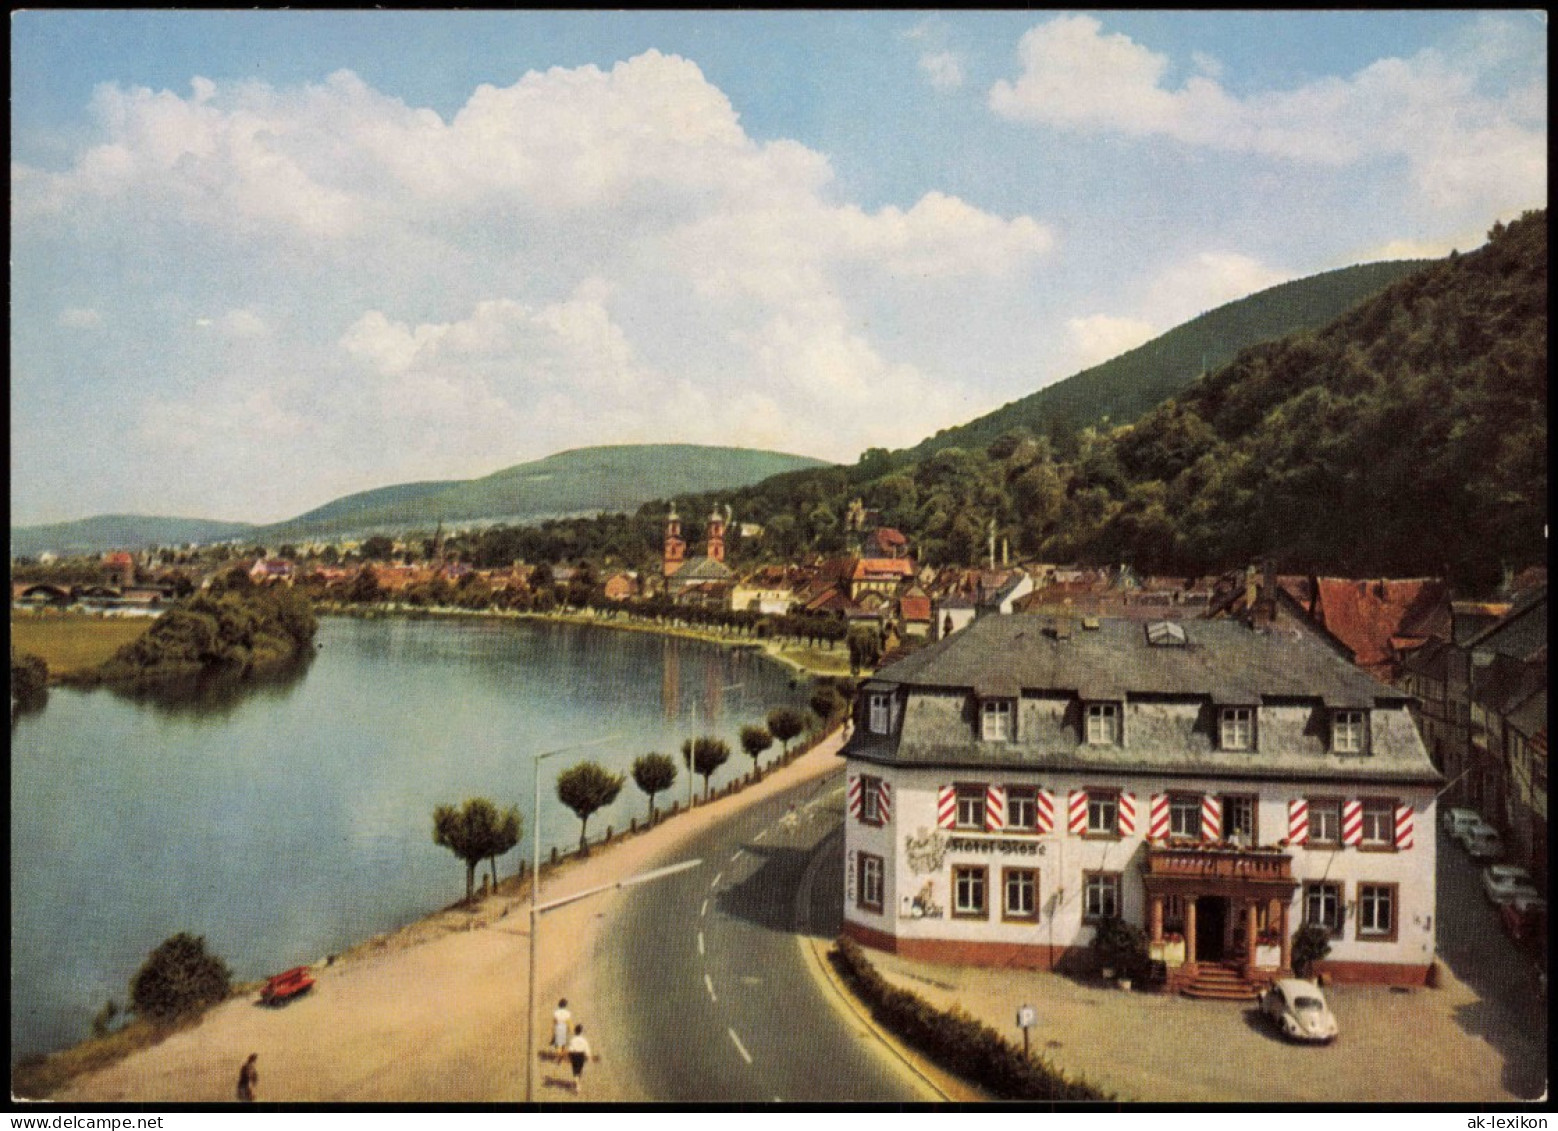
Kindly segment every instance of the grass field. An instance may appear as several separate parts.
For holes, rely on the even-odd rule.
[[[95,617],[90,615],[50,613],[19,615],[13,613],[10,624],[12,646],[17,652],[36,655],[46,662],[51,678],[93,669],[108,659],[118,648],[140,636],[154,623],[148,618]]]

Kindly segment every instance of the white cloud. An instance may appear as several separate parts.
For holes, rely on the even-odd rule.
[[[1153,323],[1140,319],[1099,314],[1068,319],[1066,325],[1070,355],[1079,371],[1112,359],[1155,337],[1161,331]]]
[[[956,89],[963,84],[965,77],[962,59],[951,51],[939,51],[922,55],[919,60],[919,67],[927,76],[932,86],[942,90]]]
[[[1236,97],[1219,85],[1216,63],[1196,55],[1198,71],[1175,90],[1164,84],[1170,60],[1121,34],[1104,33],[1101,22],[1090,16],[1061,16],[1030,29],[1018,44],[1022,73],[1013,81],[998,81],[989,92],[989,108],[1002,117],[1076,131],[1165,137],[1191,145],[1330,167],[1389,158],[1406,161],[1424,203],[1444,210],[1472,205],[1494,212],[1520,201],[1546,197],[1545,81],[1539,75],[1512,93],[1490,94],[1479,89],[1489,60],[1509,57],[1506,46],[1451,57],[1430,48],[1409,59],[1383,58],[1347,78],[1326,77],[1294,89]],[[1488,24],[1486,38],[1491,44],[1504,24]]]

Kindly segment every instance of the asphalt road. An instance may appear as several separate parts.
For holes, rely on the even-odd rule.
[[[837,865],[837,832],[842,822],[842,775],[832,774],[753,807],[685,846],[678,856],[703,859],[702,866],[632,892],[600,957],[608,998],[626,1011],[618,1021],[646,1089],[655,1101],[670,1103],[915,1103],[924,1099],[902,1066],[832,1001],[811,970],[797,935],[798,921],[818,936],[837,933],[839,882],[817,872]],[[801,902],[804,887],[811,887],[811,898]]]
[[[1548,1009],[1538,990],[1536,961],[1515,944],[1501,926],[1497,912],[1480,887],[1482,865],[1473,861],[1439,829],[1437,833],[1437,956],[1481,999],[1459,1019],[1464,1028],[1481,1036],[1507,1056],[1506,1087],[1519,1096],[1535,1096],[1545,1089]]]

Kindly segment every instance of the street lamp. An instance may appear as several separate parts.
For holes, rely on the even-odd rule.
[[[694,776],[694,759],[698,712],[698,702],[695,694],[692,704],[691,716],[694,734],[690,740],[687,759],[688,777],[688,809],[693,808],[694,800],[693,780]],[[716,691],[721,692],[739,690],[744,687],[744,681],[720,687]]]
[[[540,882],[540,832],[539,817],[541,765],[544,760],[555,755],[602,744],[617,739],[621,735],[613,735],[602,738],[550,750],[537,755],[533,761],[535,767],[532,835],[533,849],[532,892],[530,919],[530,932],[526,1056],[526,1103],[533,1101],[533,1079],[535,1052],[534,1037]]]

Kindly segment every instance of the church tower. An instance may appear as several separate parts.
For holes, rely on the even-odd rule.
[[[681,523],[673,503],[667,521],[663,555],[663,566],[664,576],[668,577],[675,573],[684,562],[686,545],[681,535]]]
[[[723,563],[725,554],[724,542],[725,528],[729,512],[722,515],[719,507],[716,506],[708,519],[707,546],[707,556],[710,560]]]

